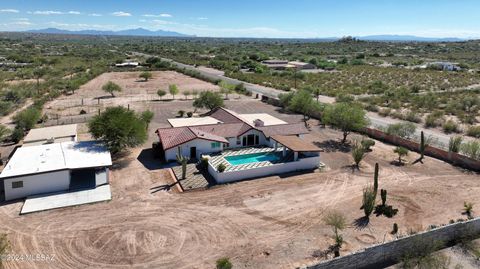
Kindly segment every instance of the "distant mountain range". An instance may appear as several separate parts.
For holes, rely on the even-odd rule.
[[[47,29],[29,30],[25,32],[32,33],[54,34],[75,35],[94,35],[127,36],[137,36],[160,37],[196,37],[193,35],[189,35],[177,32],[160,30],[154,31],[148,30],[143,28],[131,29],[116,31],[85,30],[72,31],[54,28],[45,28]],[[407,41],[422,42],[456,42],[465,41],[469,39],[464,39],[452,37],[442,38],[436,38],[422,37],[410,35],[372,35],[368,36],[356,36],[357,39],[367,41],[405,42]],[[329,37],[327,38],[309,38],[304,40],[331,41],[335,41],[341,39],[337,37]]]
[[[454,38],[455,37],[449,38],[450,37],[444,38],[437,38],[421,37],[410,35],[372,35],[368,36],[363,36],[355,37],[358,39],[368,41],[393,41],[402,42],[406,41],[427,42],[458,42],[467,40],[468,39]]]
[[[124,30],[116,31],[110,31],[88,30],[80,30],[76,31],[66,30],[54,28],[45,28],[47,29],[29,30],[25,32],[32,33],[52,34],[77,35],[99,35],[122,36],[141,36],[164,37],[193,37],[193,36],[171,31],[165,31],[161,30],[153,31],[141,28]]]

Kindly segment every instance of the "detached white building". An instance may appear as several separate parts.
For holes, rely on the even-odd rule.
[[[77,141],[77,124],[71,124],[69,125],[63,125],[48,127],[32,129],[29,132],[25,137],[23,141],[23,146],[30,146],[54,143],[64,142]]]
[[[18,148],[3,170],[0,175],[0,199],[11,200],[39,194],[50,193],[64,191],[97,188],[95,187],[109,183],[108,167],[112,165],[111,157],[109,152],[103,145],[96,141],[88,141],[84,142],[66,142],[32,146]]]

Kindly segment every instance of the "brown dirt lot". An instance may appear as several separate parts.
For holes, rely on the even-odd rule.
[[[139,78],[140,72],[115,72],[105,73],[99,76],[82,86],[73,94],[56,99],[46,104],[44,112],[50,115],[70,116],[79,115],[80,110],[84,110],[88,113],[97,113],[98,109],[103,109],[108,106],[119,105],[125,106],[137,102],[159,100],[157,92],[160,89],[166,90],[167,94],[163,99],[171,99],[172,97],[167,90],[170,84],[177,84],[180,93],[174,99],[186,99],[182,92],[194,90],[198,92],[209,90],[217,91],[219,87],[213,84],[200,80],[172,71],[152,71],[153,77],[147,81]],[[121,86],[123,92],[115,93],[115,99],[102,90],[102,86],[109,81],[112,81]],[[187,99],[192,99],[191,94]]]
[[[325,148],[322,159],[330,169],[322,172],[276,176],[214,187],[209,190],[180,193],[159,191],[152,193],[151,188],[172,182],[165,170],[154,169],[140,148],[132,150],[130,154],[118,161],[112,170],[111,181],[113,199],[109,202],[55,210],[19,216],[22,202],[0,205],[0,225],[11,241],[11,252],[18,254],[55,254],[55,261],[48,264],[40,262],[7,262],[7,268],[213,268],[216,259],[228,256],[236,268],[291,268],[319,261],[311,255],[316,250],[326,250],[332,242],[332,230],[323,223],[322,219],[327,212],[334,209],[344,213],[350,225],[342,232],[345,242],[342,254],[363,248],[369,245],[391,239],[390,231],[394,222],[398,223],[402,234],[415,230],[425,229],[432,224],[448,223],[450,219],[464,218],[462,214],[463,201],[480,203],[478,175],[427,157],[424,164],[408,165],[401,167],[390,164],[396,157],[392,151],[392,146],[377,142],[362,164],[360,171],[352,171],[350,153],[335,146],[341,136],[339,132],[314,126],[312,132],[306,138]],[[369,225],[363,228],[356,227],[353,222],[364,215],[360,209],[363,186],[373,182],[373,167],[377,161],[380,165],[379,188],[388,189],[387,203],[399,209],[399,213],[393,218],[371,216]],[[300,121],[301,116],[284,114],[273,107],[254,100],[226,102],[228,107],[239,112],[267,112],[290,122]],[[158,113],[150,129],[165,123],[165,118],[178,109],[190,106],[188,101],[151,104]],[[418,157],[413,153],[406,158],[411,162]],[[155,139],[151,131],[150,143]]]

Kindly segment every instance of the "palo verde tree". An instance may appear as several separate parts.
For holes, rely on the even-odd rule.
[[[165,91],[161,89],[160,88],[157,92],[157,94],[160,98],[161,99],[166,95],[166,91]]]
[[[172,99],[175,99],[175,94],[176,96],[179,92],[179,90],[176,84],[172,84],[170,85],[169,86],[169,92],[172,96]]]
[[[289,110],[299,113],[303,115],[305,124],[308,123],[307,122],[315,112],[320,112],[321,106],[313,100],[312,96],[310,92],[306,90],[300,90],[295,93],[289,102],[288,107]]]
[[[142,72],[139,76],[139,77],[144,79],[144,81],[147,81],[153,77],[152,73],[147,71]]]
[[[92,118],[88,124],[89,130],[93,137],[104,142],[113,155],[129,147],[133,147],[143,144],[147,138],[146,123],[142,118],[134,112],[123,107],[119,106],[117,107],[110,107],[106,109],[106,111]]]
[[[409,150],[403,147],[399,146],[400,147],[396,147],[393,151],[394,153],[398,154],[398,163],[399,165],[403,164],[402,159],[403,156],[407,156],[409,152]]]
[[[201,92],[198,98],[194,100],[193,105],[196,108],[206,108],[211,110],[218,107],[222,107],[224,104],[223,99],[220,95],[220,94],[215,92],[209,91],[203,91],[205,92]]]
[[[111,81],[110,81],[106,83],[106,84],[102,86],[102,90],[110,94],[111,94],[112,97],[115,97],[114,93],[117,92],[121,92],[122,90],[122,88],[117,84]]]
[[[345,143],[348,135],[350,132],[360,130],[365,127],[369,124],[369,120],[366,118],[366,114],[362,107],[356,104],[352,103],[338,103],[333,105],[327,106],[325,110],[323,115],[323,119],[324,123],[331,125],[339,129],[343,132],[343,136],[342,143]]]

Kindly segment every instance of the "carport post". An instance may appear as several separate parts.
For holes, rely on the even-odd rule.
[[[283,149],[282,156],[285,157],[286,155],[286,148],[283,144]]]
[[[277,151],[278,143],[276,140],[274,143],[274,151],[276,152]]]
[[[295,151],[294,154],[294,161],[298,161],[298,152]]]

